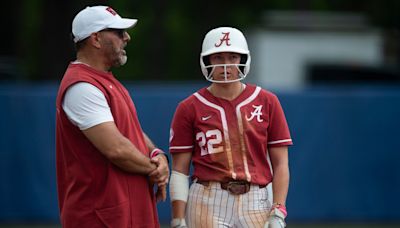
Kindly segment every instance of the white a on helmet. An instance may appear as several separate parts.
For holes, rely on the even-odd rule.
[[[251,59],[250,54],[246,40],[242,32],[235,28],[229,27],[221,27],[210,30],[206,35],[203,41],[202,47],[202,51],[200,55],[200,64],[202,72],[205,77],[208,81],[219,83],[227,83],[244,79],[248,73],[250,69],[250,65]],[[225,64],[211,65],[209,59],[209,55],[221,52],[230,52],[237,53],[241,54],[241,60],[240,64]],[[214,70],[215,66],[220,66],[224,67],[225,73],[225,81],[214,80],[212,75]],[[239,71],[239,76],[237,79],[227,80],[226,68],[230,66],[236,66]]]

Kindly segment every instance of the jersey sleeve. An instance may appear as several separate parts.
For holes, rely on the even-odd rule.
[[[281,105],[277,96],[273,95],[271,100],[270,107],[270,124],[268,128],[268,147],[288,146],[293,144],[292,141],[288,125],[285,116],[283,109]]]
[[[84,130],[94,126],[105,122],[114,121],[110,108],[104,95],[98,88],[89,83],[84,82],[80,82],[73,85],[67,90],[64,97],[62,106],[69,120],[75,125],[79,127],[79,129]]]
[[[170,132],[170,142],[169,149],[170,153],[188,152],[192,152],[194,147],[193,142],[194,144],[193,135],[193,119],[192,115],[194,110],[190,111],[186,103],[181,102],[178,106],[175,112],[172,122]]]

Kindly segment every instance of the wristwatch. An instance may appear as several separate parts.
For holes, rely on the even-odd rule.
[[[185,219],[183,218],[176,218],[172,219],[171,223],[171,227],[174,228],[183,228],[187,227],[186,224]]]

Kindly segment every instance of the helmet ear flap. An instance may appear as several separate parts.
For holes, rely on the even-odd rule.
[[[240,63],[242,64],[246,64],[248,56],[246,55],[248,54],[241,54],[241,58]]]
[[[205,57],[201,57],[203,58],[203,62],[205,66],[209,66],[211,64],[210,61],[210,57],[208,56],[203,56]],[[209,76],[212,70],[212,68],[208,68],[210,67],[206,68],[206,69],[208,73]]]
[[[244,64],[240,66],[239,65],[239,70],[244,73],[245,73],[245,67],[247,66],[245,66],[247,62],[248,56],[247,54],[241,54],[241,57],[240,64]]]

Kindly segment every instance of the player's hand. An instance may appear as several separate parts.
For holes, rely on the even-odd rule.
[[[264,228],[283,228],[286,226],[285,219],[285,214],[277,208],[273,208],[270,213],[267,221],[265,225],[264,224]]]
[[[187,228],[186,222],[184,218],[175,218],[173,219],[172,220],[170,226],[171,224],[171,228]]]
[[[156,197],[156,201],[158,202],[162,201],[164,202],[166,200],[167,196],[167,186],[165,185],[161,186],[158,186],[157,188]]]
[[[157,166],[158,167],[149,174],[150,180],[151,182],[156,184],[160,187],[168,184],[169,176],[169,170],[168,161],[165,156],[166,155],[160,154],[156,156],[152,158],[151,157],[151,162]]]

